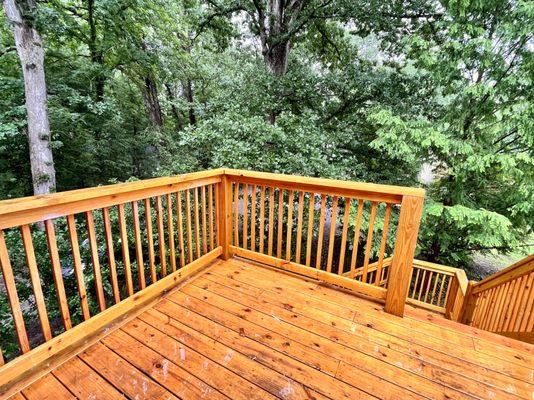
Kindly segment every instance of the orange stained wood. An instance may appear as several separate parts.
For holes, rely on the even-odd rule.
[[[0,265],[7,295],[10,305],[18,341],[21,349],[24,353],[30,350],[30,348],[25,325],[16,286],[11,264],[5,240],[3,230],[0,230]]]
[[[120,300],[120,296],[118,283],[117,272],[114,249],[111,224],[109,210],[106,206],[102,211],[104,228],[106,244],[106,249],[110,274],[113,295],[115,303],[118,303]]]
[[[22,238],[26,256],[26,258],[33,290],[43,336],[44,336],[45,341],[51,340],[52,336],[44,298],[41,285],[41,280],[39,274],[35,256],[30,227],[27,225],[22,225],[21,230]],[[70,220],[69,218],[69,232],[71,227]],[[78,253],[78,262],[79,260],[79,251]]]
[[[185,252],[184,245],[183,228],[182,205],[182,201],[181,192],[176,192],[176,208],[177,216],[178,238],[178,247],[180,258],[180,267],[183,267],[185,264]]]
[[[381,304],[302,278],[236,258],[220,260],[185,285],[168,293],[163,299],[94,344],[16,394],[12,399],[115,398],[260,399],[531,399],[533,391],[534,346],[454,322],[435,314],[407,306],[404,319],[385,313]]]
[[[152,283],[156,281],[157,279],[155,263],[155,255],[153,235],[152,215],[150,198],[146,198],[144,201],[145,209],[145,215],[147,238],[147,242],[150,274]]]
[[[57,244],[53,220],[45,220],[45,228],[50,259],[51,260],[52,272],[54,282],[56,290],[57,299],[65,330],[69,330],[72,326],[64,284],[60,259]],[[100,277],[100,271],[95,265],[95,273]],[[92,250],[96,251],[96,247],[91,243]],[[93,235],[94,233],[94,227],[92,227]]]
[[[133,282],[131,268],[129,249],[127,230],[126,221],[125,215],[124,204],[119,204],[118,207],[119,227],[120,233],[122,256],[126,279],[126,284],[129,296],[133,295],[134,290],[133,286]]]

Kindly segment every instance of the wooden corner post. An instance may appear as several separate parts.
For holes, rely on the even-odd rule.
[[[219,194],[217,201],[218,201],[219,217],[218,225],[219,229],[218,235],[219,239],[219,245],[222,246],[222,253],[221,257],[225,260],[227,260],[231,257],[230,250],[231,226],[232,211],[231,204],[231,183],[226,174],[223,174],[221,178]]]
[[[403,316],[408,291],[412,273],[413,262],[422,212],[424,197],[410,196],[403,196],[397,231],[395,246],[389,273],[385,309],[386,312],[399,316]]]

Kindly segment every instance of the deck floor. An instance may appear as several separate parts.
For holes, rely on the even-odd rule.
[[[356,399],[363,398],[408,399],[422,398],[441,399],[477,398],[482,399],[534,399],[534,346],[454,323],[432,313],[409,307],[403,319],[385,313],[380,304],[299,278],[254,265],[238,259],[226,261],[217,261],[202,274],[178,290],[173,291],[155,305],[13,397],[19,399],[132,399]]]

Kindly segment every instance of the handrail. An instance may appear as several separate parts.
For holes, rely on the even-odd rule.
[[[311,192],[333,194],[334,191],[339,191],[339,194],[348,194],[357,197],[368,199],[397,203],[401,202],[403,196],[425,197],[425,189],[399,186],[338,180],[300,176],[232,169],[224,169],[224,173],[230,177],[238,178],[240,182],[256,183],[263,184],[276,183],[279,187],[299,189],[304,189]]]
[[[153,195],[162,195],[186,188],[190,188],[220,182],[224,169],[217,169],[192,173],[171,177],[163,177],[131,182],[114,184],[42,195],[0,201],[0,229],[4,229],[19,225],[26,224],[66,215],[70,213],[75,213],[88,211],[97,203],[101,206],[109,206],[131,201],[143,199],[147,194]]]
[[[506,268],[480,281],[473,285],[473,294],[476,294],[482,291],[487,290],[515,279],[531,272],[534,268],[534,254],[520,260]]]
[[[472,326],[521,340],[534,343],[534,255],[530,255],[497,273],[479,282],[471,282],[467,290],[461,317],[462,322]]]

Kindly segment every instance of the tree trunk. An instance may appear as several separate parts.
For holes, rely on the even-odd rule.
[[[103,70],[104,59],[102,51],[98,48],[97,39],[97,33],[96,22],[94,16],[94,0],[87,0],[88,22],[90,29],[90,36],[88,45],[91,57],[91,61],[96,64],[98,64],[99,69],[95,78],[95,101],[100,102],[103,100],[106,78],[103,73],[102,68]]]
[[[183,86],[183,90],[184,96],[187,101],[189,104],[188,116],[190,125],[196,125],[196,116],[194,110],[194,105],[193,88],[192,81],[191,79],[187,79],[187,80]]]
[[[171,102],[171,110],[173,117],[174,118],[176,122],[176,126],[177,130],[181,130],[183,128],[182,123],[179,112],[178,111],[174,103],[175,97],[176,97],[174,92],[170,84],[167,83],[164,85],[166,90],[168,100]]]
[[[164,123],[158,96],[157,87],[155,81],[150,77],[145,77],[143,91],[143,98],[145,102],[151,123],[155,128],[160,129],[162,128]]]
[[[264,57],[267,66],[269,71],[273,74],[277,76],[283,76],[287,71],[288,62],[288,58],[290,51],[290,42],[285,42],[283,43],[277,44],[268,50]]]
[[[23,9],[30,10],[36,6],[33,0],[3,0],[4,9],[8,20],[12,28],[17,50],[20,60],[24,79],[28,129],[27,128],[34,195],[43,194],[55,191],[56,187],[56,176],[51,147],[51,135],[47,107],[47,98],[44,65],[44,50],[42,40],[39,34],[29,21],[24,18]]]

